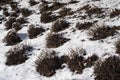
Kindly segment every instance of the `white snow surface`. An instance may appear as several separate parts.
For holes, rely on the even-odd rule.
[[[38,73],[37,72],[35,68],[35,62],[41,51],[46,48],[46,38],[47,36],[50,32],[50,30],[48,30],[41,35],[38,35],[38,37],[33,39],[29,39],[27,34],[28,26],[31,24],[40,25],[37,27],[44,27],[44,29],[51,28],[53,22],[45,24],[40,22],[39,5],[40,4],[38,4],[34,6],[30,6],[28,2],[30,0],[13,0],[19,2],[19,4],[21,8],[25,7],[35,11],[35,13],[34,13],[28,17],[27,16],[27,20],[31,23],[21,25],[24,27],[22,29],[18,31],[18,33],[23,41],[20,43],[26,43],[34,47],[34,49],[32,52],[32,54],[28,60],[24,63],[17,65],[13,66],[9,66],[5,65],[6,57],[5,55],[8,50],[14,46],[6,46],[4,42],[3,44],[3,40],[5,36],[8,32],[9,31],[5,30],[4,22],[0,24],[0,80],[94,80],[93,71],[94,71],[94,67],[86,68],[84,69],[82,74],[78,74],[71,72],[67,65],[66,66],[64,69],[61,69],[57,70],[55,75],[51,77],[47,77],[43,76]],[[100,57],[104,57],[103,56],[106,52],[108,55],[112,55],[115,54],[115,42],[120,38],[120,34],[119,33],[113,36],[108,37],[105,39],[102,40],[105,42],[101,42],[101,40],[91,41],[89,39],[90,36],[86,33],[90,32],[86,30],[77,30],[74,32],[72,32],[72,29],[75,29],[75,24],[78,22],[93,21],[98,20],[98,24],[101,23],[99,24],[103,23],[107,25],[114,26],[114,25],[119,26],[120,24],[120,16],[118,16],[114,18],[109,18],[107,17],[103,18],[99,18],[92,16],[95,18],[89,19],[80,19],[79,17],[77,18],[70,18],[70,16],[65,17],[65,21],[66,20],[71,23],[72,23],[69,28],[64,30],[58,33],[66,33],[66,32],[68,33],[63,36],[70,39],[72,39],[61,46],[57,48],[50,48],[52,49],[58,52],[59,52],[58,56],[65,55],[69,55],[68,50],[71,48],[75,48],[80,47],[86,50],[87,54],[85,57],[91,56],[92,54],[96,54]],[[107,8],[106,13],[109,13],[116,8],[119,9],[120,9],[120,0],[102,0],[98,1],[86,0],[76,0],[80,2],[73,4],[69,4],[65,6],[72,9],[72,11],[75,11],[87,4],[94,5],[92,6],[97,6],[101,8]],[[59,0],[59,2],[68,2],[71,0]],[[81,15],[79,13],[75,13],[76,17],[77,16]],[[2,15],[2,11],[0,11],[0,15]],[[48,2],[53,1],[51,0],[47,0]],[[85,40],[84,42],[81,40]],[[40,1],[38,0],[37,0],[35,1]]]

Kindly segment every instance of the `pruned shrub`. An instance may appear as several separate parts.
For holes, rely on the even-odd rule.
[[[110,13],[110,18],[116,17],[116,16],[120,15],[120,10],[116,9],[114,10]]]
[[[36,3],[39,3],[34,0],[29,0],[29,4],[32,6],[38,4]]]
[[[95,63],[99,58],[97,55],[93,54],[92,56],[88,57],[85,61],[85,67],[90,67],[94,65]]]
[[[49,34],[46,39],[47,41],[47,47],[50,48],[54,48],[58,47],[62,45],[68,41],[70,40],[66,38],[64,38],[59,34]]]
[[[59,20],[55,22],[52,27],[51,31],[56,32],[62,31],[63,30],[69,27],[69,23],[63,20]]]
[[[116,47],[116,53],[119,54],[120,54],[120,41],[117,41],[115,45]]]
[[[69,55],[64,55],[59,58],[61,58],[61,62],[64,63],[66,63],[67,64],[69,69],[73,72],[75,72],[79,74],[81,74],[82,73],[84,68],[85,68],[85,64],[84,66],[85,62],[85,60],[84,56],[86,55],[86,51],[85,50],[80,48],[75,48],[77,49],[69,49],[69,53],[68,51]]]
[[[16,21],[15,18],[16,17],[8,17],[10,18],[6,21],[5,25],[7,30],[12,28],[12,24]]]
[[[32,13],[32,11],[26,8],[23,8],[20,10],[23,16],[26,17],[30,16]]]
[[[10,7],[11,5],[12,10],[16,10],[17,8],[17,4],[19,3],[15,2],[10,2]]]
[[[89,17],[91,17],[91,15],[96,14],[96,15],[100,15],[104,12],[102,8],[96,7],[92,7],[88,4],[84,6],[79,9],[80,10],[85,10]]]
[[[53,16],[51,12],[45,12],[47,13],[42,13],[41,16],[41,22],[46,23],[52,22],[56,20],[57,18],[58,17],[54,15]]]
[[[12,25],[12,29],[13,28],[17,31],[21,29],[21,27],[20,23],[16,22],[15,21]]]
[[[14,65],[16,65],[24,63],[28,58],[29,54],[28,53],[32,48],[32,47],[28,45],[22,45],[24,44],[20,45],[16,45],[13,49],[12,47],[6,54],[7,59],[5,64],[9,66]]]
[[[120,57],[116,56],[111,56],[107,58],[103,61],[99,61],[95,64],[94,69],[95,80],[119,80],[120,78]]]
[[[85,60],[84,57],[86,55],[86,51],[84,49],[78,48],[72,49],[74,48],[70,49],[69,50],[68,54],[69,53],[68,57],[67,55],[61,56],[61,60],[62,62],[67,64],[69,68],[72,72],[77,72],[75,73],[81,74],[84,68],[85,68],[84,61]]]
[[[82,70],[86,67],[85,63],[86,65],[86,59],[83,57],[86,55],[86,51],[84,49],[77,47],[79,48],[72,49],[74,48],[69,49],[68,53],[70,54],[68,56],[66,55],[61,56],[61,60],[62,62],[67,64],[69,69],[73,72],[77,72],[75,73],[80,74],[84,71]],[[92,59],[93,61],[93,58]]]
[[[115,33],[117,33],[116,29],[112,28],[111,28],[108,26],[102,26],[104,27],[99,27],[93,30],[92,29],[92,33],[90,33],[93,37],[89,39],[92,40],[98,40],[107,38],[107,37],[115,35]]]
[[[48,4],[44,3],[43,2],[40,6],[40,11],[41,13],[45,12],[49,10],[49,8]]]
[[[62,55],[60,58],[62,63],[66,63],[67,65],[68,61],[70,61],[70,57],[67,55]]]
[[[69,15],[74,13],[70,11],[72,10],[69,8],[64,7],[64,8],[61,9],[59,13],[61,18],[62,17]]]
[[[9,16],[10,15],[8,11],[8,10],[4,11],[3,10],[3,14],[6,16]]]
[[[15,11],[16,13],[20,13],[20,11],[21,13],[20,8],[16,8]]]
[[[72,50],[72,51],[69,52],[72,54],[71,57],[67,62],[68,66],[72,72],[77,72],[75,73],[81,74],[84,68],[85,68],[84,64],[83,60],[84,62],[84,57],[80,54],[83,54],[81,52]],[[81,50],[80,49],[80,51],[81,51]]]
[[[16,19],[16,23],[17,22],[21,24],[26,23],[28,22],[22,17],[20,17]]]
[[[80,30],[88,29],[94,24],[92,22],[88,22],[80,23],[79,22],[76,24],[76,28]]]
[[[103,13],[102,8],[94,7],[96,8],[89,8],[87,11],[86,9],[86,13],[88,13],[88,15],[97,14],[102,14]]]
[[[28,35],[30,39],[31,39],[36,37],[40,34],[45,31],[43,28],[39,28],[34,26],[35,25],[31,25],[29,26]]]
[[[46,51],[42,51],[41,55],[42,54],[46,55],[44,56],[39,55],[41,56],[37,59],[36,64],[36,71],[42,75],[48,77],[49,77],[53,76],[56,72],[56,70],[60,69],[62,64],[60,58],[54,55],[55,53],[53,50],[52,52]]]
[[[13,45],[18,43],[22,41],[21,40],[19,36],[16,32],[17,31],[12,30],[8,32],[3,41],[8,45]]]

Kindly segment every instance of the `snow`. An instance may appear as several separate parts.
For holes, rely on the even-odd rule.
[[[40,22],[40,20],[39,7],[38,9],[39,4],[36,5],[31,7],[30,6],[28,2],[30,0],[14,0],[20,3],[19,4],[21,8],[25,7],[31,10],[33,10],[36,12],[31,15],[32,16],[27,17],[27,19],[30,23],[21,25],[23,28],[22,29],[18,31],[18,33],[20,37],[23,41],[20,43],[25,43],[29,44],[34,47],[34,51],[31,53],[33,53],[28,60],[24,63],[19,65],[13,66],[6,66],[5,64],[6,58],[5,53],[13,46],[5,46],[5,43],[3,43],[3,40],[8,31],[5,30],[4,27],[5,29],[4,23],[0,24],[0,80],[94,80],[93,71],[93,66],[89,68],[86,68],[84,69],[82,74],[78,74],[71,72],[67,66],[63,69],[57,70],[55,75],[51,77],[48,78],[38,74],[36,71],[35,66],[35,62],[41,51],[46,48],[46,38],[47,36],[50,32],[51,31],[46,29],[49,28],[52,26],[52,22],[50,23],[45,24]],[[77,22],[92,21],[97,20],[102,23],[109,25],[113,25],[120,26],[120,16],[118,16],[112,19],[110,19],[107,17],[104,19],[95,17],[92,19],[81,20],[80,18],[69,18],[69,16],[65,18],[67,21],[72,23],[70,28],[66,29],[63,31],[62,31],[58,33],[63,33],[68,32],[64,36],[70,39],[72,39],[61,46],[57,48],[54,48],[55,51],[59,52],[58,56],[65,55],[69,55],[68,52],[69,49],[74,48],[80,47],[86,50],[87,51],[87,55],[86,57],[93,55],[91,54],[96,54],[100,57],[104,55],[106,53],[111,54],[115,54],[115,43],[120,37],[120,35],[118,34],[111,37],[106,38],[103,43],[99,40],[95,41],[91,41],[89,40],[89,36],[87,33],[90,31],[81,30],[77,30],[74,32],[72,32],[72,29],[75,29],[75,26]],[[96,6],[103,8],[108,8],[106,12],[108,13],[116,8],[120,9],[120,0],[102,0],[98,1],[84,0],[77,0],[81,2],[74,4],[69,4],[65,7],[71,8],[73,12],[74,11],[75,11],[87,4],[93,5]],[[29,39],[27,34],[28,26],[31,24],[39,25],[37,26],[40,27],[42,26],[47,31],[42,35],[38,35],[37,38],[33,39]],[[71,0],[69,0],[59,0],[59,2],[67,2]],[[2,11],[0,11],[0,16],[2,15]],[[75,14],[78,16],[81,14],[77,13]],[[53,1],[51,0],[46,0],[49,1]],[[84,42],[81,40],[85,40]]]

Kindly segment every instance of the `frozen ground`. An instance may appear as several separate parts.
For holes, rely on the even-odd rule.
[[[40,18],[41,14],[39,12],[39,7],[40,3],[36,5],[32,6],[30,6],[28,2],[30,0],[13,0],[18,2],[21,8],[25,7],[29,9],[34,11],[34,13],[26,18],[30,22],[21,26],[23,27],[22,29],[18,31],[18,33],[23,41],[20,43],[26,43],[34,47],[34,50],[31,52],[32,54],[28,60],[24,63],[14,66],[9,66],[5,65],[6,57],[5,55],[6,53],[12,46],[6,46],[3,40],[5,36],[9,30],[5,30],[5,26],[4,24],[5,22],[0,23],[0,80],[94,80],[93,70],[94,67],[85,68],[82,74],[78,74],[71,72],[67,66],[63,69],[61,69],[57,70],[55,75],[51,77],[45,77],[37,73],[35,67],[35,61],[39,55],[42,50],[46,48],[46,38],[49,33],[50,33],[50,29],[53,23],[53,22],[45,24],[40,22]],[[97,24],[103,24],[113,26],[120,26],[120,15],[116,17],[112,18],[109,18],[109,16],[98,18],[93,15],[91,19],[90,18],[82,19],[79,16],[82,15],[84,15],[84,10],[82,14],[78,13],[79,12],[74,13],[75,16],[78,16],[78,17],[73,17],[73,15],[69,15],[65,17],[65,21],[66,19],[71,24],[69,28],[59,32],[60,33],[65,33],[65,37],[70,39],[72,39],[61,46],[57,48],[50,48],[52,49],[58,52],[59,52],[59,56],[66,54],[69,55],[67,53],[69,49],[69,48],[73,48],[80,47],[86,50],[87,54],[85,57],[87,57],[93,54],[97,54],[97,55],[102,58],[105,53],[109,54],[107,55],[111,55],[115,54],[115,50],[116,50],[115,46],[115,42],[120,38],[120,31],[118,31],[118,33],[116,35],[108,37],[102,40],[104,41],[98,40],[93,41],[89,40],[89,36],[90,37],[87,33],[90,31],[86,30],[78,30],[74,28],[77,22],[94,21],[98,20]],[[105,9],[105,13],[109,15],[110,12],[115,9],[115,8],[120,9],[120,0],[102,0],[98,1],[92,0],[76,0],[79,2],[77,3],[72,4],[68,4],[65,6],[72,9],[72,11],[76,11],[78,10],[82,7],[87,4],[89,4],[92,6],[94,6]],[[30,40],[27,34],[28,27],[31,23],[32,24],[38,25],[38,27],[42,25],[44,29],[46,29],[46,31],[42,34],[44,35],[38,35],[38,37]],[[71,0],[59,0],[59,2],[63,2],[66,3],[70,1]],[[0,13],[0,17],[3,16],[2,11],[1,9]],[[8,4],[6,6],[10,11],[11,9]],[[55,11],[53,11],[55,15],[58,10],[59,12],[59,9]],[[72,29],[75,29],[76,30],[73,33]],[[53,0],[46,0],[50,2]],[[49,29],[48,31],[47,29],[48,27]],[[35,0],[38,1],[40,0]],[[86,41],[81,41],[84,40]]]

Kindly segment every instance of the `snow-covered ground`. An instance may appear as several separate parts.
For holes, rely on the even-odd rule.
[[[46,23],[41,23],[40,18],[41,14],[39,12],[39,7],[40,3],[36,5],[32,6],[30,6],[28,0],[13,0],[19,3],[18,5],[22,8],[27,8],[31,10],[33,10],[33,14],[27,17],[27,20],[30,22],[22,25],[23,28],[17,32],[23,41],[21,43],[26,44],[26,43],[32,46],[35,49],[31,52],[32,54],[28,60],[25,61],[27,62],[17,65],[13,66],[9,66],[5,65],[6,59],[5,53],[13,46],[6,46],[3,40],[5,36],[8,32],[10,30],[5,30],[5,26],[4,24],[5,22],[0,23],[0,80],[94,80],[94,74],[93,76],[94,67],[85,68],[82,74],[78,74],[71,72],[67,65],[65,68],[57,70],[55,75],[51,77],[47,77],[43,76],[38,73],[37,72],[35,68],[35,62],[41,51],[46,48],[46,38],[47,36],[50,32],[51,27],[53,23],[54,22]],[[70,27],[64,30],[59,32],[60,33],[65,33],[64,36],[65,37],[70,39],[70,40],[61,46],[56,48],[49,48],[59,52],[58,56],[65,55],[63,54],[69,55],[68,52],[69,49],[74,48],[72,49],[79,47],[84,49],[85,51],[86,49],[87,55],[84,57],[92,56],[90,55],[95,54],[99,56],[99,57],[103,57],[104,54],[107,53],[111,55],[115,54],[115,50],[116,50],[115,46],[115,42],[120,38],[120,31],[118,31],[118,33],[116,35],[107,37],[108,38],[103,39],[103,43],[101,40],[97,40],[93,41],[89,40],[90,36],[86,33],[90,32],[87,30],[77,30],[75,27],[76,23],[79,22],[91,21],[96,21],[97,19],[97,25],[102,24],[108,25],[111,26],[120,26],[120,15],[116,17],[112,18],[109,18],[109,16],[103,17],[102,18],[94,17],[95,16],[94,14],[90,20],[90,18],[82,19],[79,16],[82,15],[84,15],[84,10],[81,14],[78,12],[74,13],[75,16],[78,16],[78,17],[73,17],[73,15],[66,16],[65,18],[66,22],[67,20],[70,24],[71,22]],[[64,5],[68,8],[70,8],[73,10],[71,11],[76,11],[80,9],[82,7],[88,4],[94,7],[94,6],[97,7],[105,9],[105,13],[109,15],[114,9],[120,9],[120,0],[101,0],[97,1],[93,0],[76,0],[79,2],[77,3]],[[38,27],[42,26],[47,31],[43,32],[43,35],[38,35],[38,37],[30,40],[27,33],[28,27],[31,23],[32,24],[38,25]],[[59,0],[59,2],[62,2],[67,3],[71,0]],[[6,6],[11,12],[11,8],[7,4]],[[0,17],[5,15],[2,14],[2,11],[3,12],[1,9],[0,13]],[[60,9],[57,9],[59,10],[53,11],[55,15]],[[50,2],[53,0],[45,0]],[[73,33],[72,29],[76,29],[75,30]],[[22,16],[21,13],[20,16]],[[49,28],[49,30],[46,29]],[[35,0],[38,1],[40,0]],[[81,41],[84,40],[86,41]]]

